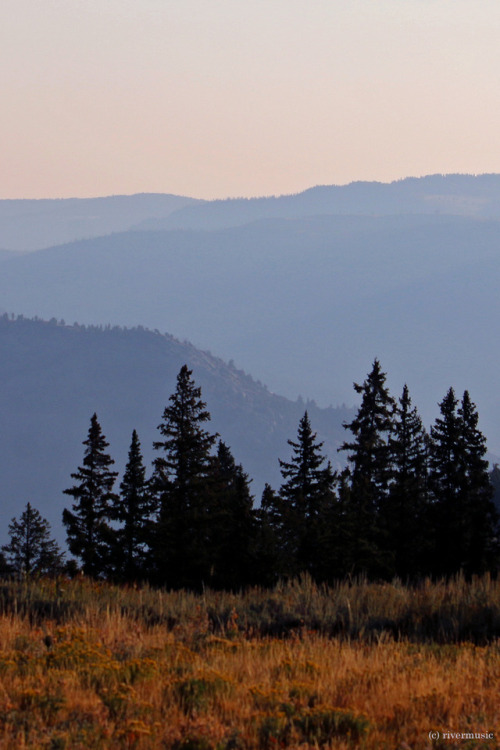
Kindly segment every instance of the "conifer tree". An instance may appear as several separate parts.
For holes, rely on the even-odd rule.
[[[345,518],[346,532],[351,541],[349,552],[351,573],[364,572],[370,575],[390,575],[391,569],[387,548],[387,541],[380,523],[380,511],[387,497],[389,480],[391,473],[391,452],[389,440],[394,428],[393,419],[395,403],[385,384],[386,375],[381,369],[379,361],[375,359],[372,369],[362,385],[354,383],[354,389],[362,398],[360,407],[354,421],[343,425],[352,432],[354,439],[341,445],[340,451],[348,451],[350,488],[349,493],[349,506],[345,508]]]
[[[78,482],[73,487],[66,489],[64,493],[73,497],[72,511],[65,509],[63,513],[63,523],[66,527],[68,547],[72,554],[81,559],[85,575],[96,577],[106,574],[111,566],[110,551],[112,540],[112,532],[109,524],[110,516],[110,504],[115,503],[118,497],[112,492],[117,473],[109,468],[115,463],[106,451],[109,446],[104,436],[96,414],[92,416],[87,439],[82,443],[85,447],[83,465],[70,476]]]
[[[498,564],[498,516],[493,501],[493,490],[488,471],[488,462],[485,457],[487,450],[485,437],[478,428],[478,414],[476,406],[471,400],[467,389],[463,396],[458,412],[461,428],[463,469],[461,473],[460,503],[464,508],[465,523],[463,529],[463,536],[466,541],[462,565],[466,573],[480,573],[493,568]]]
[[[61,572],[63,567],[64,556],[55,540],[50,537],[50,526],[47,520],[42,517],[38,510],[34,508],[28,503],[19,520],[14,517],[9,525],[9,544],[3,546],[2,551],[9,569],[18,575],[29,576],[34,574],[49,575],[55,575]]]
[[[493,490],[493,501],[498,514],[500,511],[500,468],[498,463],[494,463],[492,468],[489,474],[490,482],[492,486]]]
[[[286,508],[286,518],[283,519],[282,526],[285,536],[283,543],[289,557],[289,569],[294,574],[306,571],[317,577],[320,551],[318,546],[327,509],[334,501],[334,490],[335,476],[330,463],[321,453],[322,443],[316,442],[316,433],[313,433],[307,410],[299,423],[297,441],[288,440],[288,444],[292,447],[292,456],[289,462],[279,460],[282,476],[285,480],[280,489],[280,495],[284,502],[282,507]]]
[[[256,509],[257,532],[255,550],[255,582],[263,586],[273,586],[280,578],[291,574],[287,567],[289,563],[283,541],[285,535],[283,527],[286,522],[286,505],[283,500],[267,482],[262,493],[260,508]]]
[[[460,509],[457,502],[461,480],[460,475],[463,468],[461,430],[460,419],[457,413],[458,400],[455,395],[454,389],[450,387],[439,405],[441,417],[437,417],[430,431],[429,454],[429,487],[432,494],[433,508],[433,527],[435,534],[435,547],[432,561],[433,573],[440,575],[452,574],[460,571],[462,554],[461,547],[463,541],[460,531],[463,522]]]
[[[436,537],[434,572],[444,575],[450,575],[462,570],[467,573],[480,572],[494,564],[497,555],[496,544],[497,530],[495,509],[491,501],[492,491],[485,458],[486,442],[478,427],[478,416],[476,408],[466,390],[459,409],[454,390],[450,388],[440,405],[441,416],[431,429],[429,485],[433,494]]]
[[[428,554],[430,549],[427,480],[427,435],[417,409],[413,406],[406,383],[402,395],[396,408],[392,435],[389,439],[392,469],[388,496],[382,508],[382,524],[386,531],[390,548],[394,555],[394,574],[404,578],[428,572]]]
[[[140,442],[136,430],[133,430],[131,443],[128,455],[128,460],[120,487],[120,496],[116,498],[111,507],[111,519],[122,525],[113,533],[113,566],[115,570],[115,576],[124,581],[133,582],[147,577],[147,546],[151,521],[152,504],[145,475],[146,471],[143,461]]]
[[[157,582],[177,587],[200,587],[210,577],[210,553],[208,542],[209,507],[211,500],[211,471],[213,465],[211,451],[217,435],[211,435],[203,426],[211,418],[201,398],[201,389],[194,384],[191,371],[185,364],[178,374],[176,390],[170,397],[170,403],[164,410],[162,423],[157,427],[164,439],[154,442],[154,448],[163,452],[155,460],[152,482],[159,511],[154,531],[153,552],[156,562]]]
[[[229,448],[224,442],[219,441],[216,455],[213,461],[213,483],[210,489],[213,499],[211,504],[208,528],[211,548],[210,585],[217,588],[239,589],[255,581],[254,564],[256,529],[256,520],[249,486],[250,480],[241,465],[237,465]]]

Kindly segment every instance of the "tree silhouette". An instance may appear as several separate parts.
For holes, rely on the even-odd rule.
[[[362,398],[360,407],[354,421],[343,425],[352,432],[354,439],[343,444],[339,450],[349,452],[349,502],[345,509],[345,520],[346,536],[350,541],[347,552],[351,572],[364,572],[375,575],[390,575],[390,562],[385,552],[387,542],[380,524],[380,511],[387,497],[391,468],[390,438],[394,428],[393,419],[395,404],[385,384],[386,375],[381,369],[379,361],[375,359],[371,371],[362,385],[354,383],[354,389]]]
[[[210,490],[211,498],[208,530],[211,552],[210,575],[210,585],[218,588],[231,589],[238,589],[255,581],[254,565],[255,560],[256,519],[253,507],[253,499],[250,493],[249,480],[241,465],[237,464],[229,448],[223,441],[219,441],[212,468],[213,480]]]
[[[115,463],[106,452],[108,444],[103,434],[95,412],[92,417],[87,439],[82,443],[85,447],[83,465],[70,476],[78,482],[73,487],[66,489],[64,493],[74,497],[73,510],[64,509],[63,514],[63,522],[67,530],[67,539],[69,550],[82,561],[84,574],[95,577],[107,573],[111,564],[110,553],[112,534],[109,524],[110,514],[110,504],[116,502],[117,496],[112,491],[117,474],[109,468]]]
[[[433,497],[436,534],[435,571],[448,576],[462,569],[465,573],[481,572],[489,567],[497,556],[497,518],[492,499],[493,492],[488,473],[488,464],[485,458],[487,442],[478,428],[478,413],[466,390],[460,405],[451,387],[440,405],[441,417],[437,418],[431,430],[429,484]]]
[[[306,571],[317,577],[320,553],[319,544],[324,528],[325,517],[328,509],[334,502],[334,492],[335,476],[330,463],[321,453],[322,443],[316,441],[316,434],[312,430],[307,410],[299,423],[297,441],[288,440],[288,444],[292,447],[292,455],[289,462],[279,460],[282,476],[284,480],[279,493],[283,501],[281,508],[287,513],[281,524],[286,535],[283,542],[288,559],[289,571],[294,574]]]
[[[111,519],[121,524],[120,528],[113,531],[113,565],[116,577],[120,580],[129,582],[144,579],[147,575],[147,548],[151,523],[152,504],[144,466],[140,443],[137,432],[133,430],[131,443],[128,455],[128,460],[120,487],[120,494],[111,504],[110,513]]]
[[[52,575],[62,572],[64,555],[59,548],[57,542],[50,537],[50,525],[41,515],[38,510],[33,508],[29,502],[19,519],[13,518],[9,526],[10,543],[2,547],[8,568],[19,575],[28,576],[35,574]]]
[[[393,574],[403,578],[416,576],[421,573],[428,572],[428,558],[432,545],[429,513],[427,481],[428,481],[427,464],[428,438],[417,410],[412,403],[406,383],[396,408],[392,435],[389,439],[391,459],[391,474],[388,495],[381,509],[381,523],[386,532],[389,547],[394,556]]]
[[[169,399],[169,405],[165,408],[162,421],[158,428],[164,439],[154,442],[154,448],[163,452],[155,459],[152,483],[158,509],[157,521],[152,542],[158,582],[174,586],[200,587],[210,577],[210,552],[208,544],[208,529],[210,513],[212,456],[211,451],[217,437],[204,429],[204,424],[210,420],[210,415],[201,399],[201,389],[194,384],[191,371],[185,364],[178,373],[176,389]]]

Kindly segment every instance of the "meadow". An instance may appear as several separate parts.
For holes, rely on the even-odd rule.
[[[448,582],[424,582],[411,588],[398,581],[381,585],[360,580],[319,588],[308,578],[281,584],[271,590],[253,589],[240,593],[206,591],[201,593],[155,591],[147,587],[123,587],[82,579],[44,579],[0,584],[0,749],[171,748],[175,750],[232,750],[286,748],[401,748],[496,748],[500,746],[500,583],[487,576],[467,581],[460,577]]]

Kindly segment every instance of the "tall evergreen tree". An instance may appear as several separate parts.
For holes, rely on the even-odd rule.
[[[388,439],[391,453],[391,477],[388,496],[382,508],[382,523],[387,532],[387,536],[390,548],[394,555],[394,573],[402,577],[411,577],[428,572],[428,554],[430,549],[427,480],[427,435],[416,407],[412,407],[412,401],[406,384],[396,409],[392,436]]]
[[[463,535],[466,542],[462,564],[466,573],[481,573],[497,566],[499,549],[498,544],[498,516],[493,501],[493,490],[488,470],[488,462],[485,457],[487,450],[485,437],[478,428],[479,419],[476,406],[471,400],[467,389],[463,396],[458,412],[461,427],[463,468],[461,474],[461,485],[460,489],[461,503],[465,509],[466,522],[463,529]]]
[[[254,564],[255,560],[256,528],[256,519],[253,507],[253,499],[250,493],[249,480],[241,465],[237,465],[228,446],[219,440],[217,452],[213,462],[213,485],[210,489],[213,499],[211,505],[209,521],[209,531],[211,554],[211,569],[210,585],[218,588],[231,589],[238,589],[255,582]]]
[[[500,511],[500,468],[498,463],[494,463],[492,468],[489,474],[490,482],[493,488],[493,501],[498,514]]]
[[[362,385],[354,383],[354,389],[362,398],[360,407],[354,421],[343,425],[352,432],[354,439],[343,444],[339,450],[348,452],[350,485],[349,490],[349,505],[345,510],[345,521],[347,548],[347,558],[352,573],[364,572],[370,575],[390,575],[391,569],[389,557],[386,553],[387,541],[380,523],[380,511],[387,498],[389,480],[391,473],[391,457],[390,438],[394,428],[393,419],[395,403],[385,384],[386,375],[381,369],[379,361],[375,359],[371,371]]]
[[[1,548],[9,569],[18,575],[29,576],[34,574],[53,575],[60,573],[63,567],[64,556],[55,540],[50,537],[50,525],[41,515],[38,510],[34,508],[28,503],[19,520],[14,517],[9,525],[9,543]]]
[[[486,452],[486,442],[478,427],[478,416],[476,408],[466,390],[459,409],[454,389],[450,388],[440,405],[441,417],[437,418],[431,430],[429,485],[433,494],[436,535],[437,535],[434,566],[436,574],[451,575],[463,569],[466,573],[480,572],[494,564],[497,543],[496,514],[492,500],[492,489],[489,479],[487,462],[484,457]]]
[[[120,496],[111,504],[111,519],[121,524],[120,528],[114,531],[113,538],[113,565],[115,572],[115,576],[124,581],[136,581],[147,577],[147,547],[151,522],[152,503],[146,479],[146,471],[143,461],[140,443],[136,430],[134,430],[128,455],[128,460],[120,487]]]
[[[272,586],[281,578],[290,574],[287,551],[283,544],[285,537],[284,527],[286,527],[287,519],[286,508],[289,507],[267,482],[262,493],[260,508],[256,509],[257,532],[255,550],[255,581],[262,586]]]
[[[152,483],[159,508],[153,544],[158,582],[172,586],[200,587],[210,577],[210,552],[208,544],[209,505],[212,498],[211,490],[213,458],[211,452],[217,436],[209,433],[203,426],[211,419],[205,403],[201,399],[201,389],[194,384],[191,371],[185,364],[178,374],[176,390],[170,397],[170,403],[164,410],[162,423],[157,427],[164,439],[154,443],[154,448],[163,452],[155,459]]]
[[[110,547],[112,540],[112,532],[109,524],[110,514],[110,504],[116,502],[117,496],[112,492],[117,473],[109,468],[115,463],[106,451],[109,445],[104,436],[96,414],[92,416],[87,439],[82,443],[85,447],[83,465],[70,476],[78,482],[73,487],[66,489],[64,493],[74,498],[72,510],[63,509],[63,522],[67,530],[67,541],[70,552],[82,560],[84,574],[97,577],[107,573],[111,565],[110,554]]]
[[[282,526],[285,533],[284,546],[288,550],[290,573],[295,574],[306,571],[317,577],[320,563],[319,539],[323,530],[327,510],[334,501],[334,492],[335,476],[330,463],[321,453],[322,443],[316,441],[316,433],[313,433],[307,411],[299,422],[297,441],[288,440],[288,444],[292,447],[292,455],[289,463],[279,459],[282,476],[285,480],[280,489],[280,495],[284,502],[282,507],[286,508],[286,517],[283,521]]]
[[[450,387],[439,405],[441,416],[437,418],[430,431],[429,452],[429,487],[432,494],[433,510],[433,527],[435,535],[435,547],[432,562],[432,569],[435,574],[444,575],[456,573],[461,567],[463,537],[461,531],[463,520],[458,498],[463,467],[463,450],[460,419],[457,413],[458,400],[455,395],[454,389]]]

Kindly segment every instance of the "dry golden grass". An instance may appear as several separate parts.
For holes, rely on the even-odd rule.
[[[241,621],[236,608],[229,611],[223,625],[216,634],[203,597],[167,593],[157,606],[173,606],[169,596],[175,599],[178,617],[152,624],[118,606],[120,589],[87,583],[86,608],[58,620],[15,611],[0,616],[0,749],[12,749],[169,748],[176,750],[222,750],[288,748],[381,748],[480,747],[500,747],[500,643],[421,643],[395,639],[383,631],[368,640],[332,637],[301,627],[286,638],[253,635]],[[475,742],[441,737],[437,742],[429,740],[429,731],[474,733],[491,732],[499,739]],[[65,583],[67,600],[82,583]],[[147,591],[121,593],[144,600]],[[47,583],[61,599],[60,584]],[[91,607],[93,597],[101,603]]]

